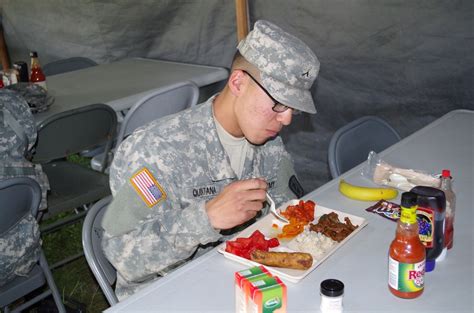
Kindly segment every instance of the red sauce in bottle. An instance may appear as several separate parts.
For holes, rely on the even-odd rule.
[[[31,61],[31,65],[30,82],[34,83],[39,85],[45,89],[47,89],[46,84],[46,77],[42,70],[42,69],[38,60],[38,56],[36,51],[31,51],[33,52],[30,52]]]
[[[389,290],[397,297],[410,299],[418,297],[423,293],[424,287],[425,264],[426,258],[425,247],[420,240],[418,232],[418,226],[416,218],[416,195],[410,192],[402,193],[401,216],[397,225],[396,235],[390,246],[389,253]]]
[[[445,192],[446,202],[445,239],[444,243],[446,248],[450,250],[453,246],[454,222],[455,216],[455,207],[456,197],[454,192],[452,189],[452,181],[451,174],[450,170],[444,169],[442,171],[441,184],[440,189]]]

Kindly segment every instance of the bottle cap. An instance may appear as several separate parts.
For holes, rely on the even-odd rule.
[[[340,281],[336,279],[327,279],[323,281],[322,281],[320,285],[320,291],[323,295],[331,297],[336,297],[341,296],[344,292],[344,284]]]
[[[443,169],[442,172],[442,177],[451,177],[450,170],[448,169]]]
[[[417,195],[411,192],[403,192],[401,198],[401,206],[407,208],[411,208],[412,206],[416,205],[417,201]]]
[[[38,55],[36,51],[31,51],[30,53],[30,57],[38,57]]]
[[[428,260],[427,258],[425,266],[425,272],[430,272],[434,270],[435,269],[436,261],[434,259],[430,259]]]

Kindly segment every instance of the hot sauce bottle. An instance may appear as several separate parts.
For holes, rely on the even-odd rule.
[[[42,87],[46,90],[47,89],[46,82],[46,77],[44,73],[43,72],[38,59],[38,55],[36,51],[31,51],[30,53],[31,61],[31,65],[30,70],[31,68],[30,77],[30,82],[38,85]]]
[[[404,192],[401,198],[401,214],[397,226],[395,238],[392,242],[389,249],[389,260],[388,265],[389,275],[388,280],[389,290],[397,297],[409,299],[418,297],[423,293],[424,287],[425,261],[426,261],[425,248],[419,237],[416,211],[417,207],[417,195],[410,192]]]

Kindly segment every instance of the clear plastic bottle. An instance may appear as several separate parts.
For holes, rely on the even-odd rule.
[[[445,247],[450,250],[453,246],[454,222],[455,216],[456,196],[452,189],[452,179],[451,174],[449,169],[444,169],[442,172],[440,189],[445,192],[446,202],[445,239]]]
[[[47,90],[46,81],[46,77],[44,73],[43,72],[38,59],[38,55],[36,51],[31,51],[30,53],[31,61],[31,65],[30,70],[31,68],[30,77],[30,82],[36,84],[40,85],[42,87],[46,90]]]
[[[397,225],[395,238],[392,242],[389,249],[389,261],[388,267],[389,275],[388,280],[389,290],[397,297],[409,299],[418,297],[423,293],[426,255],[424,246],[419,237],[416,211],[417,195],[410,192],[406,192],[402,194],[401,203],[401,215]]]

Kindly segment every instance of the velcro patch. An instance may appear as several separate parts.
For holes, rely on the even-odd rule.
[[[166,194],[163,189],[156,180],[147,168],[143,168],[132,176],[130,179],[130,182],[142,199],[150,208],[166,198]]]
[[[304,194],[304,191],[301,185],[295,175],[292,175],[289,180],[289,187],[291,191],[295,194],[297,198],[301,198]]]

